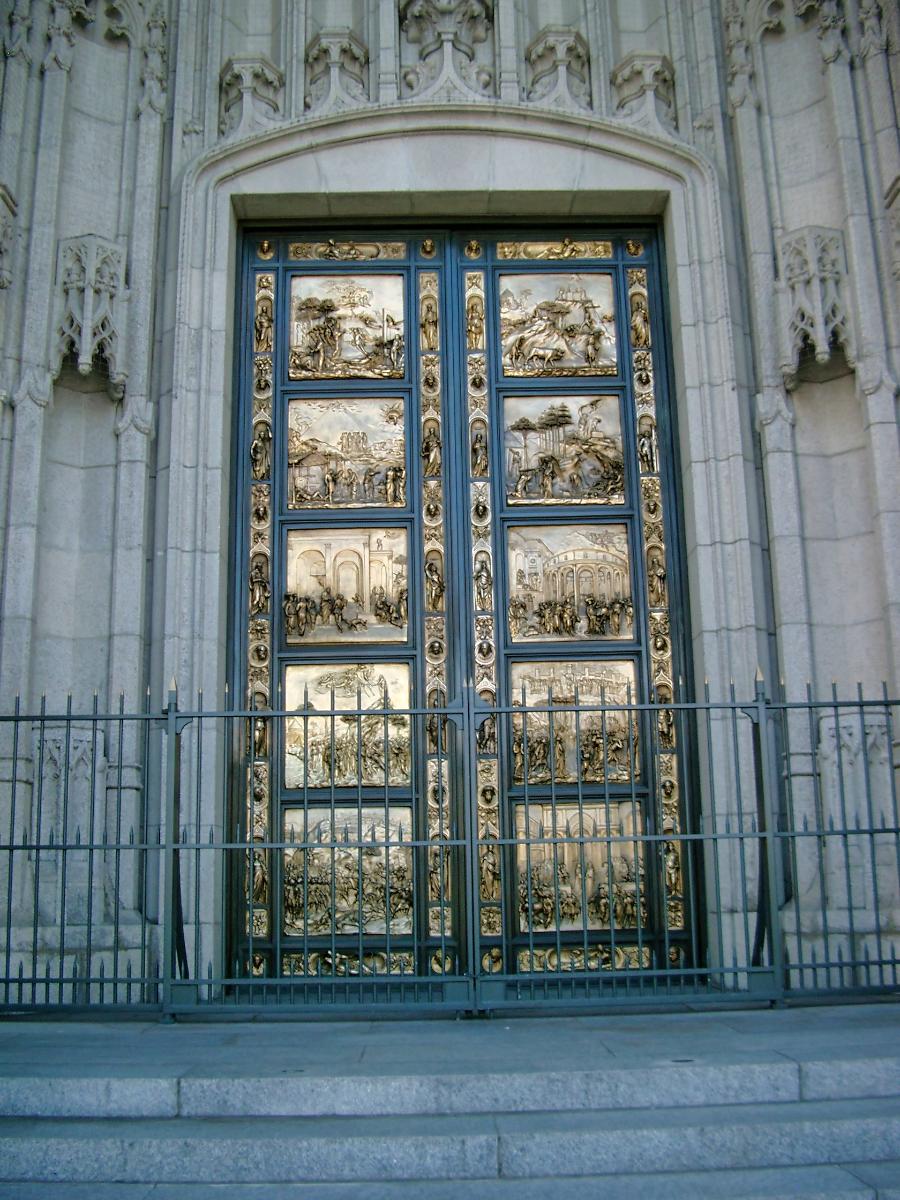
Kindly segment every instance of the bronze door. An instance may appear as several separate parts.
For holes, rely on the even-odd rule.
[[[245,247],[242,456],[246,477],[240,501],[243,686],[254,719],[240,802],[248,842],[235,942],[238,965],[265,979],[287,979],[305,995],[368,982],[390,995],[466,1008],[500,1001],[528,979],[647,969],[683,961],[688,944],[682,850],[673,660],[678,643],[670,622],[672,517],[664,463],[672,434],[657,394],[662,370],[656,246],[652,233],[507,237],[432,232],[361,237],[336,232],[295,234],[248,235]]]

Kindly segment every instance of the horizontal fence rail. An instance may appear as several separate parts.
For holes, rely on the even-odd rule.
[[[897,794],[897,701],[888,696],[769,697],[761,680],[750,696],[644,703],[515,703],[486,707],[473,696],[440,708],[393,708],[387,695],[373,706],[306,705],[298,711],[188,708],[171,692],[166,709],[74,711],[73,704],[0,716],[0,1008],[8,1012],[220,1013],[526,1009],[849,997],[897,989],[900,922],[900,836]],[[675,777],[666,754],[677,739],[685,765]],[[261,743],[269,759],[264,777],[257,770]],[[502,764],[494,778],[482,769],[486,758]]]

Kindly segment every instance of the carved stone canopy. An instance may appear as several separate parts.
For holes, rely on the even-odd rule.
[[[229,58],[222,69],[220,77],[220,133],[225,136],[246,134],[272,125],[281,117],[284,75],[266,56]]]
[[[855,366],[855,352],[852,326],[846,299],[846,261],[841,230],[809,226],[785,234],[779,242],[783,305],[781,370],[788,388],[796,386],[802,356],[810,350],[820,368],[829,363],[836,347],[840,347],[849,366]]]
[[[306,56],[307,78],[306,109],[316,113],[357,107],[369,100],[365,76],[368,59],[367,48],[348,30],[321,30],[308,44]]]
[[[65,355],[73,354],[80,374],[89,375],[100,359],[106,362],[111,392],[116,399],[123,394],[127,374],[124,365],[126,281],[125,277],[126,251],[124,245],[90,234],[59,241],[57,261],[57,319],[54,345],[51,355],[51,368],[54,376],[58,375]]]
[[[549,105],[580,108],[590,108],[589,67],[589,50],[584,38],[574,29],[546,26],[526,48],[525,57],[530,70],[530,81],[527,91],[527,99]]]
[[[674,96],[674,69],[671,62],[664,54],[630,53],[611,72],[611,80],[617,99],[617,115],[630,122],[656,132],[669,134],[676,129],[676,116]]]

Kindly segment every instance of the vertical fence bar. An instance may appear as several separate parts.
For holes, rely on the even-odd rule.
[[[163,818],[163,844],[164,866],[163,898],[160,907],[163,923],[162,1008],[164,1017],[172,1015],[175,946],[175,928],[177,909],[175,894],[175,841],[178,835],[178,816],[180,757],[177,689],[173,678],[168,694],[165,715],[166,749],[166,776]]]
[[[764,841],[765,859],[766,920],[774,987],[780,999],[785,995],[785,972],[777,864],[777,834],[775,802],[776,793],[772,760],[773,740],[763,676],[758,672],[755,687],[756,746],[758,757],[757,775],[760,786],[761,813],[763,825],[761,832]]]

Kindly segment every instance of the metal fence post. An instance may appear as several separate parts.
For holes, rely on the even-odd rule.
[[[765,853],[763,887],[757,904],[766,903],[766,921],[774,988],[782,999],[786,988],[782,922],[778,889],[777,821],[775,773],[772,760],[774,737],[762,673],[758,670],[755,682],[755,715],[754,720],[756,735],[758,806]]]
[[[178,816],[180,785],[180,727],[178,717],[177,687],[173,678],[168,694],[167,705],[164,711],[166,739],[166,777],[163,818],[164,879],[161,912],[163,923],[162,1008],[164,1016],[170,1016],[172,1008],[172,995],[175,965],[174,959],[176,914],[175,891],[175,842],[178,835]]]

